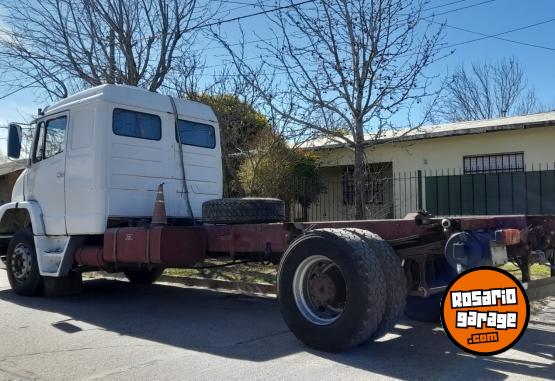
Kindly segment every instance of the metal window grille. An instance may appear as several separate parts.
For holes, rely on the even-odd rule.
[[[366,204],[384,204],[385,192],[384,179],[375,179],[371,174],[367,174],[365,182],[364,200]],[[343,173],[342,179],[343,201],[343,205],[353,205],[355,198],[355,190],[353,172],[353,168],[346,168]]]
[[[524,152],[515,152],[513,153],[506,153],[482,155],[470,156],[463,156],[464,174],[479,174],[492,173],[513,172],[524,171],[525,167],[524,162]]]

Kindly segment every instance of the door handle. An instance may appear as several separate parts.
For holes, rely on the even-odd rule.
[[[62,172],[57,172],[56,175],[57,178],[62,178],[64,177],[64,173]]]

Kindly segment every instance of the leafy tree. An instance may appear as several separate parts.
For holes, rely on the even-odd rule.
[[[190,99],[210,105],[215,112],[218,118],[220,128],[222,155],[224,174],[224,193],[226,197],[240,196],[242,193],[242,188],[237,177],[237,172],[249,149],[252,142],[259,133],[270,128],[267,118],[256,110],[252,105],[240,99],[239,96],[231,94],[205,94],[188,94]]]
[[[324,187],[320,179],[317,157],[313,153],[289,146],[285,140],[277,134],[270,130],[264,130],[256,138],[241,165],[238,174],[238,178],[243,188],[244,193],[249,196],[274,197],[282,199],[288,202],[298,202],[303,210],[303,219],[307,220],[307,211],[311,204],[316,201]]]

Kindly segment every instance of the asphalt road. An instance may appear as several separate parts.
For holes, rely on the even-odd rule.
[[[122,281],[96,280],[87,281],[83,295],[73,297],[51,298],[28,298],[16,296],[9,288],[5,272],[0,270],[0,379],[35,379],[56,380],[99,379],[134,380],[171,379],[180,380],[257,379],[350,380],[383,378],[469,380],[480,379],[495,380],[533,378],[555,379],[555,297],[537,306],[526,334],[512,350],[494,357],[478,357],[465,354],[451,344],[439,326],[402,320],[391,334],[380,340],[340,354],[329,354],[309,350],[296,340],[283,323],[275,300],[165,285],[133,286]]]

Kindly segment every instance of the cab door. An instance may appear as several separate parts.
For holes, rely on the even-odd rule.
[[[32,164],[28,172],[28,182],[27,199],[37,201],[42,209],[46,235],[66,235],[65,212],[65,192],[66,134],[69,118],[69,114],[58,114],[42,120],[38,123],[31,155]]]

